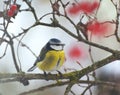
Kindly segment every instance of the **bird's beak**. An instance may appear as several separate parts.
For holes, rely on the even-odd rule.
[[[65,45],[66,44],[61,44],[62,48],[62,51],[63,49]]]

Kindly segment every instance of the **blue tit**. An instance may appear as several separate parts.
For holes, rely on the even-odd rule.
[[[55,38],[51,38],[53,39],[50,39],[47,43],[42,49],[39,56],[38,57],[33,66],[29,69],[28,68],[28,72],[32,71],[37,67],[45,72],[48,71],[48,72],[52,71],[56,71],[54,70],[58,71],[58,69],[62,66],[65,61],[65,54],[63,49],[65,44],[64,44],[59,40]]]

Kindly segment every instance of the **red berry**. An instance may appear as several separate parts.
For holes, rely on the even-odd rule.
[[[81,53],[80,49],[77,47],[76,47],[72,48],[72,50],[70,52],[70,56],[73,57],[80,57]]]
[[[83,60],[87,57],[87,53],[83,43],[80,43],[76,42],[78,43],[75,42],[73,43],[71,43],[67,50],[66,55],[67,58],[71,60],[71,59],[75,61],[82,60]]]
[[[14,13],[17,9],[17,5],[14,4],[10,6],[10,11],[11,9]]]
[[[99,6],[99,2],[95,1],[95,0],[92,2],[89,0],[84,0],[75,5],[69,8],[68,11],[70,14],[75,15],[79,13],[83,13],[81,12],[88,14],[90,14],[94,12]]]
[[[7,14],[10,18],[11,17],[15,14],[14,13],[13,11],[9,9],[7,12]]]
[[[15,14],[17,10],[17,5],[13,4],[12,6],[11,4],[9,11],[8,9],[7,14],[9,17],[13,17]]]
[[[81,48],[78,46],[74,46],[69,49],[69,53],[68,54],[70,58],[74,59],[78,59],[82,57],[82,53],[83,53]]]
[[[96,36],[100,36],[103,37],[101,36],[105,37],[104,36],[109,34],[110,35],[112,31],[113,25],[110,23],[106,23],[108,22],[104,23],[97,21],[92,21],[88,23],[87,27],[88,31],[92,33],[92,34]]]

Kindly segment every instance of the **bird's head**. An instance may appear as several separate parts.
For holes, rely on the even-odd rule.
[[[59,39],[53,38],[48,41],[49,47],[55,50],[63,50],[65,44],[60,41]]]

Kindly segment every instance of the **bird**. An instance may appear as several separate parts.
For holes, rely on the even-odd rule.
[[[64,64],[65,60],[65,53],[63,49],[64,49],[65,44],[60,41],[59,39],[55,38],[51,38],[45,45],[41,50],[39,55],[31,68],[28,69],[28,72],[30,72],[37,68],[37,67],[44,72],[45,75],[47,70],[47,72],[55,71],[59,71],[58,72],[60,75],[59,68]]]

